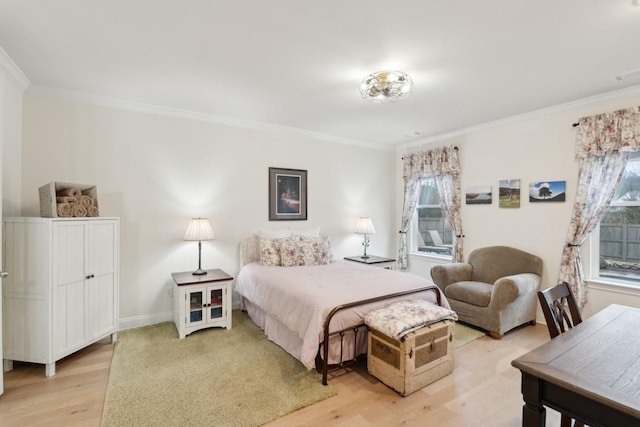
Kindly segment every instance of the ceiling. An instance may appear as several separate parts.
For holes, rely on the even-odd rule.
[[[390,146],[434,136],[640,84],[640,75],[617,82],[615,75],[640,69],[640,9],[630,0],[400,0],[395,2],[374,0],[109,0],[0,0],[0,45],[35,87],[106,97],[189,112],[214,120],[251,126],[284,126],[311,132],[329,140]],[[361,99],[358,87],[366,73],[393,68],[409,73],[415,84],[410,98],[396,103],[374,104]]]

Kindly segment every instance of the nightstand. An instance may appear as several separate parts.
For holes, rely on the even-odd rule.
[[[231,302],[233,277],[220,269],[210,269],[203,275],[194,275],[190,272],[171,273],[176,285],[174,289],[174,322],[178,331],[179,338],[182,339],[187,335],[198,330],[211,327],[222,327],[230,330],[232,326]]]
[[[378,256],[371,255],[367,258],[363,258],[362,256],[355,256],[345,257],[344,259],[348,261],[356,262],[361,263],[367,265],[393,270],[396,264],[396,260],[391,258],[382,257]]]

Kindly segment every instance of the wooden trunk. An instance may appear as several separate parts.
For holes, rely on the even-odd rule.
[[[387,385],[405,396],[447,375],[453,371],[454,363],[454,348],[453,343],[455,323],[449,319],[424,327],[408,334],[401,340],[396,340],[373,328],[368,335],[368,372]]]

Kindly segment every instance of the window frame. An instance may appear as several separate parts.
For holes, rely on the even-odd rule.
[[[601,221],[599,221],[589,236],[589,268],[588,281],[593,283],[622,288],[640,293],[640,272],[634,277],[619,275],[602,275],[600,268],[600,226]],[[629,207],[640,206],[640,200],[629,202],[630,201],[611,202],[607,209],[611,206],[624,207]],[[640,163],[640,152],[634,152],[629,157],[628,162],[636,162]]]
[[[418,246],[419,248],[417,236],[419,225],[419,221],[418,208],[428,208],[430,207],[443,209],[441,205],[419,205],[420,198],[420,194],[422,190],[422,186],[424,182],[429,180],[435,183],[434,177],[426,177],[420,180],[420,188],[417,202],[413,212],[409,233],[408,246],[409,246],[408,251],[409,255],[451,261],[453,258],[453,250],[448,254],[432,252],[427,252],[419,251]],[[452,230],[451,234],[452,240],[452,245],[455,245],[455,235]],[[444,220],[448,222],[445,216]]]

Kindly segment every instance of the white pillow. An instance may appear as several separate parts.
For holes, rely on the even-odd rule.
[[[319,227],[310,227],[312,228],[302,229],[291,229],[291,236],[317,237],[320,237],[320,231]]]
[[[258,233],[259,237],[265,239],[273,239],[286,238],[291,236],[291,231],[288,229],[260,229]]]

